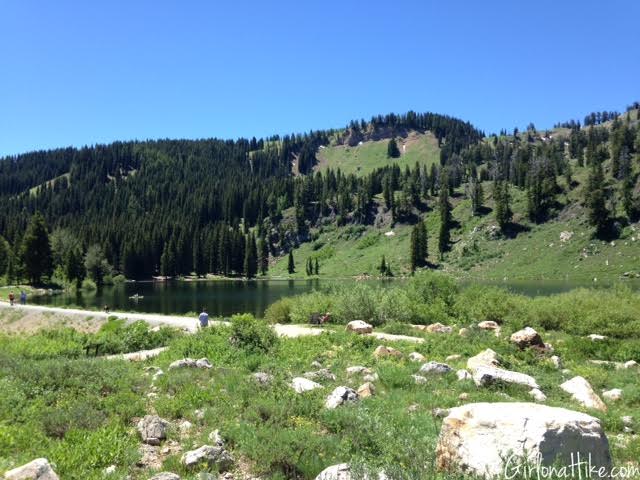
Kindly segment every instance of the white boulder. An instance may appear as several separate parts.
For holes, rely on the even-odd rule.
[[[423,355],[417,352],[413,352],[408,355],[408,359],[413,362],[424,362],[426,359],[427,358]]]
[[[453,408],[443,422],[436,453],[436,465],[439,470],[469,474],[487,478],[495,478],[510,475],[509,479],[518,476],[517,466],[524,468],[526,463],[536,465],[538,461],[543,465],[569,465],[578,453],[586,460],[590,457],[592,465],[598,469],[602,467],[608,472],[611,467],[611,460],[608,441],[598,419],[579,412],[532,403],[475,403]]]
[[[181,463],[188,468],[194,468],[200,465],[217,468],[219,472],[224,472],[228,470],[233,466],[234,460],[232,456],[222,447],[216,446],[203,445],[200,448],[184,453],[181,459]]]
[[[373,329],[373,326],[361,320],[355,320],[348,323],[345,330],[360,334],[365,334],[372,333]]]
[[[623,391],[619,388],[615,388],[610,390],[604,391],[602,392],[602,396],[606,399],[610,401],[617,401],[621,400],[623,395]]]
[[[43,458],[38,458],[26,464],[8,471],[5,473],[4,478],[7,480],[59,480],[59,478],[52,468],[47,459]]]
[[[319,384],[306,378],[301,377],[297,377],[292,379],[291,386],[295,392],[300,394],[309,391],[319,388],[324,388]]]
[[[434,375],[439,375],[446,374],[452,371],[452,368],[447,364],[431,361],[422,365],[419,372],[423,374]]]
[[[540,387],[534,378],[528,375],[519,372],[511,371],[499,368],[485,366],[481,366],[476,368],[473,374],[473,380],[477,386],[487,386],[496,383],[509,383],[522,385],[534,389]]]
[[[346,403],[350,403],[355,402],[359,400],[359,396],[357,392],[349,387],[343,386],[339,386],[326,398],[325,405],[326,409],[334,409]]]
[[[586,408],[591,408],[603,411],[607,411],[607,407],[599,396],[595,392],[587,380],[579,375],[559,385],[561,389],[572,395],[572,398]]]

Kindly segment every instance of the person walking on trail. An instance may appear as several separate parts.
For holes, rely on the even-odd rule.
[[[25,291],[21,291],[20,296],[20,304],[22,305],[26,305],[27,297],[27,295]]]
[[[209,322],[209,316],[205,308],[203,308],[203,309],[199,316],[199,324],[200,328],[205,328],[208,326]]]
[[[11,307],[12,306],[14,305],[15,297],[14,293],[15,292],[11,291],[8,296],[9,302]]]

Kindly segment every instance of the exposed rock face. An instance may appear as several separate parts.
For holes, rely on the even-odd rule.
[[[423,374],[434,375],[439,375],[446,374],[452,371],[451,367],[446,364],[432,361],[422,365],[419,372]]]
[[[452,333],[453,329],[449,326],[446,326],[440,323],[435,323],[427,326],[426,326],[424,330],[429,333],[436,333],[447,334]]]
[[[143,442],[150,445],[160,445],[162,440],[166,439],[166,434],[170,425],[169,422],[156,415],[147,415],[140,420],[137,425],[137,429],[141,436]]]
[[[157,474],[150,478],[150,480],[181,480],[181,477],[174,473],[168,472],[161,472]]]
[[[328,368],[322,368],[318,370],[311,372],[307,372],[303,374],[303,377],[312,380],[320,380],[335,381],[336,377]]]
[[[315,382],[306,378],[300,377],[296,377],[291,381],[291,386],[295,391],[297,393],[302,393],[313,390],[319,388],[323,386]]]
[[[491,349],[486,349],[475,356],[468,359],[467,362],[467,368],[472,372],[474,372],[476,368],[483,366],[495,367],[499,367],[501,364],[498,356],[496,352]]]
[[[427,358],[423,355],[417,352],[411,352],[408,357],[410,361],[415,362],[424,362],[426,359]]]
[[[388,478],[382,471],[372,478],[371,476],[366,474],[355,476],[352,474],[352,470],[349,464],[344,463],[342,464],[335,465],[328,467],[315,477],[315,480],[355,480],[356,478],[360,480],[387,480]]]
[[[373,326],[361,320],[355,320],[348,323],[345,330],[360,334],[365,334],[372,333],[373,329]]]
[[[339,386],[328,396],[325,402],[325,407],[328,409],[334,409],[346,403],[351,402],[356,402],[359,398],[358,393],[354,390],[348,387],[344,386]]]
[[[533,389],[538,389],[539,386],[534,378],[526,374],[493,367],[481,366],[476,368],[473,374],[473,380],[477,386],[487,386],[496,383],[510,383],[523,385]]]
[[[538,459],[542,465],[568,465],[578,452],[585,461],[591,456],[592,465],[598,468],[603,467],[608,470],[612,467],[608,441],[598,419],[582,413],[560,408],[555,408],[533,403],[476,403],[453,408],[443,422],[436,453],[438,469],[493,478],[516,473],[514,469],[525,464],[525,459],[536,466]]]
[[[47,459],[43,458],[38,458],[26,464],[6,472],[4,476],[5,480],[59,480],[59,478],[52,468]]]
[[[523,329],[512,334],[510,338],[511,343],[514,343],[518,348],[523,349],[534,346],[538,347],[545,348],[545,345],[541,337],[536,330],[530,327],[527,327]]]
[[[571,394],[573,399],[585,407],[596,409],[602,411],[606,411],[607,407],[601,399],[595,392],[587,380],[580,376],[576,376],[560,385],[561,389]]]
[[[189,468],[192,468],[205,463],[207,466],[217,468],[219,472],[224,472],[228,470],[233,466],[234,461],[233,457],[222,447],[205,445],[197,449],[186,452],[181,459],[182,464]]]
[[[388,346],[379,345],[374,351],[373,355],[377,358],[393,357],[398,358],[402,357],[402,353],[398,350],[392,347],[386,347]]]
[[[357,393],[359,397],[360,398],[366,398],[375,395],[375,387],[371,382],[367,382],[363,384],[357,389]]]

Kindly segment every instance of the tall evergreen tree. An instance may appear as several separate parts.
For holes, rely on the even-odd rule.
[[[315,275],[319,275],[319,261],[317,257],[315,259],[314,271]]]
[[[289,274],[291,274],[295,273],[295,264],[294,260],[293,253],[294,252],[290,251],[288,257],[288,265],[287,269]]]
[[[40,213],[36,213],[32,218],[23,238],[21,250],[21,259],[24,266],[24,272],[31,284],[38,284],[42,281],[43,277],[50,277],[53,271],[52,254],[47,228],[44,219]]]
[[[390,158],[396,158],[400,157],[401,154],[396,141],[393,137],[388,143],[387,152],[387,156]]]
[[[513,214],[510,205],[510,199],[509,188],[507,182],[503,180],[496,180],[494,183],[493,193],[495,205],[495,211],[496,221],[503,232],[511,221]]]
[[[438,250],[441,256],[448,250],[450,241],[451,206],[449,203],[449,193],[448,178],[445,172],[443,170],[440,181],[439,202],[440,224],[438,243]]]
[[[589,211],[589,221],[595,228],[598,235],[605,233],[609,225],[610,218],[610,214],[606,206],[606,197],[604,175],[601,162],[593,162],[591,168],[586,187],[585,196],[585,202]]]
[[[255,236],[250,232],[246,238],[246,244],[244,262],[244,273],[247,278],[253,278],[256,276],[258,269],[258,259],[257,248]]]
[[[267,241],[265,237],[261,237],[258,243],[258,263],[260,272],[263,276],[267,274],[269,265],[269,249]]]

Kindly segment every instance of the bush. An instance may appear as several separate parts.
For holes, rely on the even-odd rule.
[[[336,289],[332,293],[335,299],[335,305],[333,311],[337,320],[343,323],[347,323],[353,320],[364,320],[376,326],[381,324],[381,320],[377,310],[377,303],[379,295],[379,289],[362,283],[358,283],[352,286],[346,286]]]
[[[309,323],[310,316],[314,313],[319,313],[332,312],[332,302],[331,298],[328,294],[315,291],[313,292],[297,296],[291,300],[291,305],[290,318],[292,323],[305,324]]]
[[[291,298],[284,298],[275,302],[268,307],[265,312],[264,317],[267,322],[271,324],[275,324],[277,323],[284,324],[291,323],[291,315],[292,303],[293,303]]]
[[[488,286],[474,285],[463,289],[456,298],[455,305],[455,309],[462,320],[469,322],[477,323],[483,321],[494,321],[500,324],[504,323],[507,318],[519,318],[519,313],[528,300],[525,297],[511,293],[504,289],[498,287]]]
[[[89,279],[85,279],[82,283],[82,290],[90,291],[97,290],[97,286],[96,284],[93,280]]]
[[[231,319],[231,334],[230,343],[236,347],[251,353],[266,353],[273,349],[277,344],[279,339],[273,329],[263,321],[255,319],[251,314],[243,314],[241,315],[234,315]]]

